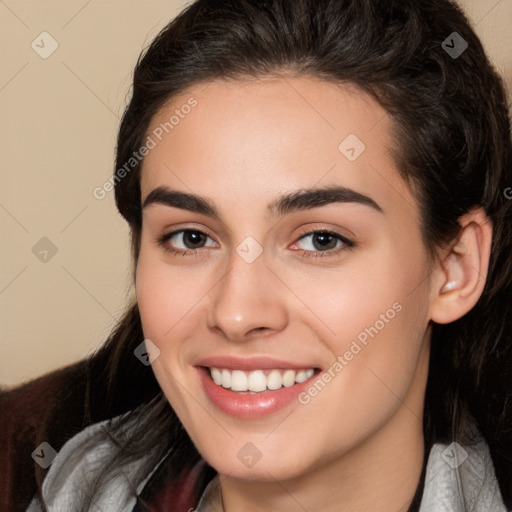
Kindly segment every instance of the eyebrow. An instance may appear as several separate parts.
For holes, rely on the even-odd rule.
[[[321,188],[303,189],[281,195],[267,206],[267,210],[271,218],[285,215],[297,211],[307,210],[337,203],[355,203],[367,206],[382,214],[382,208],[371,198],[352,189],[339,186],[329,186]],[[221,216],[215,206],[208,198],[171,189],[165,186],[159,186],[150,192],[144,201],[142,209],[152,204],[159,204],[182,209],[206,215],[221,221]]]

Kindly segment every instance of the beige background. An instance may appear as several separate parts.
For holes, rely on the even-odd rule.
[[[0,70],[0,146],[1,162],[0,219],[2,247],[0,263],[0,320],[1,330],[0,385],[13,385],[60,366],[82,358],[100,345],[124,310],[128,297],[132,294],[127,227],[115,208],[112,192],[100,201],[91,192],[106,181],[112,173],[116,133],[120,117],[126,103],[132,69],[141,50],[186,3],[181,1],[133,0],[102,0],[52,1],[0,0],[1,65]],[[505,77],[510,91],[512,83],[512,36],[509,26],[512,19],[512,2],[508,0],[461,0],[496,66]],[[44,236],[57,248],[56,254],[48,253],[44,263],[33,253],[33,247]],[[33,40],[39,53],[51,49],[49,36],[37,36],[47,31],[59,46],[47,59],[41,58],[31,46]],[[45,242],[39,242],[38,257],[44,259]]]

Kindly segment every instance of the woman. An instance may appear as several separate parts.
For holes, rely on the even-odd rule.
[[[131,228],[136,299],[103,348],[94,357],[10,392],[2,399],[10,419],[5,425],[8,506],[13,510],[258,510],[505,511],[512,507],[511,294],[511,203],[506,192],[512,180],[510,127],[503,85],[460,9],[450,1],[296,0],[199,0],[190,5],[157,36],[136,65],[131,99],[121,123],[114,177],[117,207]]]

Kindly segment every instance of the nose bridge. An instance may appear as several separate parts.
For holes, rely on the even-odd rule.
[[[274,288],[276,284],[272,278],[272,273],[267,267],[267,263],[263,253],[263,248],[251,237],[247,237],[235,248],[230,256],[227,272],[213,289],[211,295],[212,299],[209,305],[208,318],[210,327],[220,329],[226,337],[235,340],[243,340],[250,331],[262,328],[273,330],[282,329],[286,323],[286,314],[284,305],[278,298],[280,294],[276,294]]]

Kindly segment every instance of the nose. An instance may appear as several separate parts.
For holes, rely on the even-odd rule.
[[[234,251],[225,275],[209,293],[210,301],[208,308],[207,320],[209,328],[216,331],[230,341],[243,342],[262,335],[267,336],[274,332],[278,332],[286,327],[288,319],[282,287],[272,271],[268,268],[263,253],[255,261],[248,263]]]

